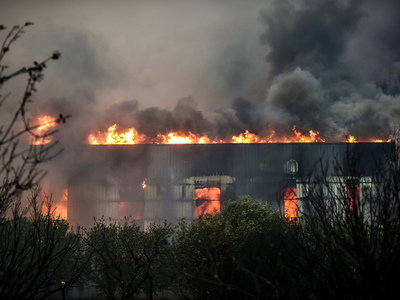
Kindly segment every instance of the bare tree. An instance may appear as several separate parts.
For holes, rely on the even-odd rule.
[[[397,163],[398,159],[394,149],[388,153],[377,153],[372,157],[374,170],[373,175],[366,175],[365,167],[358,152],[349,151],[344,162],[333,159],[334,172],[328,172],[329,165],[320,165],[320,171],[315,173],[310,179],[302,182],[299,189],[302,202],[300,224],[289,226],[289,231],[296,242],[300,264],[295,267],[309,284],[310,294],[317,298],[332,299],[384,299],[397,292],[396,283],[400,278],[400,174]]]
[[[12,205],[19,202],[23,192],[37,186],[45,175],[43,171],[39,169],[39,165],[49,160],[60,153],[61,150],[56,150],[57,141],[44,145],[26,145],[21,139],[22,137],[37,140],[53,135],[56,131],[47,132],[42,135],[35,132],[35,129],[39,127],[39,124],[32,124],[26,113],[28,104],[32,104],[32,96],[36,91],[36,85],[43,79],[46,66],[50,60],[58,60],[61,54],[55,50],[52,55],[41,62],[34,62],[31,66],[9,71],[9,67],[3,63],[6,56],[10,51],[11,46],[18,40],[25,31],[26,28],[34,23],[28,22],[21,26],[14,26],[7,34],[1,46],[0,53],[0,92],[4,91],[7,83],[16,78],[22,76],[27,76],[27,80],[22,99],[11,99],[11,93],[0,94],[0,112],[6,101],[12,101],[15,108],[10,120],[3,116],[2,120],[6,123],[0,123],[0,217],[4,216],[11,209]],[[61,113],[55,122],[65,122],[66,118]],[[0,30],[6,30],[5,26],[0,25]]]
[[[43,299],[72,285],[81,275],[90,258],[83,250],[79,233],[74,233],[70,231],[68,223],[55,214],[51,197],[45,197],[44,202],[47,212],[42,211],[43,203],[38,200],[40,182],[45,175],[44,171],[40,169],[40,165],[58,155],[62,151],[57,149],[57,141],[46,144],[34,145],[35,141],[54,135],[55,131],[39,134],[36,130],[40,124],[32,124],[26,112],[28,105],[32,105],[32,96],[36,91],[36,86],[43,78],[46,65],[50,60],[57,60],[61,54],[57,51],[41,62],[35,62],[30,66],[8,72],[9,68],[2,63],[11,47],[16,41],[32,23],[28,22],[21,26],[14,26],[6,35],[0,50],[0,91],[4,90],[9,82],[18,77],[27,76],[27,82],[24,88],[22,99],[12,99],[11,94],[0,95],[0,110],[3,114],[0,124],[0,299]],[[3,109],[6,101],[11,101],[10,106],[15,107],[9,119]],[[55,122],[65,122],[66,118],[61,113]],[[22,200],[25,196],[29,197],[27,205],[22,205]],[[29,144],[22,139],[30,139],[34,141]],[[0,30],[4,30],[6,26],[0,25]]]

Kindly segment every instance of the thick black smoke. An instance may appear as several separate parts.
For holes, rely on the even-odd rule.
[[[260,12],[260,22],[265,25],[265,31],[260,37],[261,44],[267,46],[265,68],[269,68],[269,78],[265,80],[264,88],[267,92],[263,104],[255,99],[239,96],[230,100],[231,104],[206,114],[199,109],[195,99],[190,96],[178,100],[173,109],[154,107],[141,109],[138,101],[127,101],[112,105],[84,130],[90,131],[103,130],[116,122],[121,128],[135,127],[142,133],[152,136],[171,131],[190,132],[225,138],[247,130],[260,134],[271,128],[280,134],[290,135],[294,124],[304,134],[310,130],[317,131],[328,141],[342,141],[349,133],[362,140],[373,138],[386,138],[400,122],[399,110],[400,76],[400,2],[386,0],[381,2],[354,0],[343,1],[331,0],[324,1],[312,0],[295,1],[281,0],[275,1],[266,9]],[[229,74],[228,82],[239,85],[244,83],[229,72],[221,69],[220,74]],[[236,69],[247,68],[246,60],[241,60],[237,53],[234,65]],[[237,72],[241,76],[245,73]]]
[[[297,2],[295,6],[293,1],[274,1],[273,9],[265,10],[261,15],[261,20],[267,25],[267,29],[261,38],[262,42],[269,45],[271,49],[266,57],[271,69],[270,74],[271,78],[283,73],[292,71],[298,67],[317,75],[327,70],[331,70],[337,67],[340,57],[346,49],[347,42],[354,31],[360,19],[364,14],[361,7],[363,1],[358,0],[345,2],[341,1],[318,1],[314,0]]]

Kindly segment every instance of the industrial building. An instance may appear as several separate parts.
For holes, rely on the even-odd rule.
[[[75,172],[70,176],[68,190],[68,221],[73,225],[79,224],[84,227],[93,226],[93,217],[116,221],[129,217],[145,227],[148,223],[166,220],[173,223],[183,217],[192,220],[207,212],[218,211],[223,205],[244,195],[284,208],[289,217],[296,217],[304,191],[311,177],[316,178],[322,169],[335,185],[342,179],[356,181],[356,185],[371,184],[379,167],[384,163],[395,158],[395,143],[261,143],[257,144],[191,144],[179,145],[157,144],[122,145],[86,145],[81,148],[82,159],[76,162]],[[356,179],[346,168],[349,160],[358,162],[359,172]],[[343,166],[341,175],[337,173],[337,165]]]

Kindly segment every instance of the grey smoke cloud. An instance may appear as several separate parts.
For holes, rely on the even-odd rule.
[[[90,123],[103,130],[116,122],[126,128],[134,126],[142,132],[153,136],[170,131],[192,132],[225,138],[249,130],[258,134],[271,127],[280,134],[290,134],[294,125],[305,134],[310,130],[319,131],[322,136],[330,141],[340,141],[348,134],[357,135],[361,140],[376,137],[385,138],[399,121],[396,102],[399,89],[398,67],[396,53],[398,39],[396,35],[398,20],[392,12],[399,9],[397,2],[383,0],[378,10],[386,19],[375,15],[376,5],[373,1],[286,1],[269,1],[258,9],[258,22],[264,29],[257,37],[264,52],[262,57],[257,57],[265,72],[260,76],[259,69],[255,69],[255,59],[249,56],[255,48],[246,46],[250,38],[245,35],[224,36],[226,44],[214,41],[214,50],[218,49],[211,58],[200,53],[199,59],[206,58],[203,62],[217,62],[204,68],[204,75],[217,80],[204,88],[219,95],[218,108],[214,109],[195,91],[167,101],[167,105],[146,106],[146,101],[133,95],[137,100],[131,109],[123,108],[130,100],[121,99],[108,106],[103,104],[102,118]],[[349,62],[360,50],[372,66],[382,65],[379,73],[371,67],[368,76],[359,61]],[[389,53],[385,58],[361,51],[365,48],[382,49],[382,53]],[[154,81],[149,81],[148,89],[154,88]],[[256,93],[249,92],[254,86],[259,86]],[[121,105],[121,110],[109,109],[116,106]],[[264,83],[260,89],[260,77]],[[172,84],[171,93],[176,92]],[[259,94],[263,95],[261,102]],[[356,46],[355,41],[361,42]],[[181,81],[187,83],[186,78]]]
[[[362,1],[357,0],[347,1],[318,1],[314,0],[302,1],[285,1],[273,1],[273,6],[261,13],[261,21],[266,24],[267,28],[265,32],[261,37],[261,41],[272,48],[265,58],[271,67],[270,76],[272,77],[299,67],[315,74],[334,68],[339,63],[339,59],[346,49],[347,42],[354,31],[359,21],[364,14],[362,10]]]
[[[391,129],[400,121],[398,113],[398,73],[397,68],[399,39],[397,34],[399,22],[394,13],[399,11],[400,3],[392,1],[383,1],[378,4],[373,1],[311,1],[298,2],[290,1],[276,1],[271,8],[261,13],[261,19],[267,26],[265,33],[261,37],[260,41],[272,47],[265,57],[270,66],[270,80],[266,100],[272,109],[278,108],[289,114],[288,120],[303,130],[317,130],[330,141],[342,140],[345,134],[353,134],[361,138],[386,137]],[[364,54],[364,67],[359,60],[349,64],[349,57],[356,57],[359,52]],[[362,48],[380,49],[379,53],[367,52]],[[381,69],[375,69],[380,65]]]

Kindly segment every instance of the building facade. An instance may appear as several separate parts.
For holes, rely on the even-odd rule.
[[[126,217],[135,220],[145,228],[149,222],[167,221],[174,223],[184,216],[190,221],[204,213],[217,211],[225,204],[246,195],[281,208],[289,218],[297,218],[301,216],[302,201],[310,187],[310,182],[316,182],[321,175],[327,177],[339,190],[339,183],[347,181],[364,191],[363,186],[372,185],[378,169],[389,160],[395,160],[395,143],[276,143],[274,144],[218,144],[156,145],[152,144],[140,145],[87,145],[82,148],[82,160],[78,162],[74,172],[70,176],[68,191],[68,221],[74,225],[79,224],[85,227],[91,227],[94,217],[115,221],[122,220]],[[353,193],[354,201],[358,201],[360,191],[348,190]],[[356,166],[357,174],[353,172]]]

